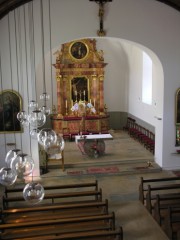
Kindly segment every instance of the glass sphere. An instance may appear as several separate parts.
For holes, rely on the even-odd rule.
[[[27,120],[28,116],[26,112],[24,111],[20,111],[19,113],[18,111],[17,118],[21,123],[26,120]]]
[[[28,106],[30,111],[33,111],[37,109],[38,105],[38,103],[36,101],[32,100],[30,101]]]
[[[8,167],[8,168],[5,167],[1,169],[0,172],[0,183],[5,186],[8,186],[14,184],[14,182],[15,182],[17,178],[17,174],[15,170],[11,168]]]
[[[11,168],[14,169],[19,177],[27,176],[31,174],[34,168],[34,162],[32,158],[27,154],[23,153],[18,154],[16,157],[15,157],[11,163]]]
[[[30,125],[29,124],[28,115],[26,120],[25,118],[22,122],[21,121],[22,126],[26,127]]]
[[[57,136],[55,132],[54,130],[53,132],[53,130],[49,128],[44,128],[46,129],[43,129],[39,132],[38,136],[38,140],[39,144],[41,144],[45,149],[50,147],[54,144],[55,144],[57,140]]]
[[[56,147],[57,145],[59,147],[59,151],[63,151],[65,146],[65,142],[63,137],[59,135],[57,135]]]
[[[22,151],[19,149],[13,149],[9,151],[8,152],[6,155],[5,161],[8,167],[10,167],[10,165],[13,159],[17,156],[18,152]]]
[[[40,131],[41,130],[35,128],[31,130],[30,133],[31,138],[36,139],[37,139],[37,136]]]
[[[43,186],[41,184],[33,182],[29,183],[24,187],[23,194],[24,199],[31,204],[36,204],[43,200],[45,194]]]
[[[46,117],[44,113],[43,113],[39,110],[36,110],[32,111],[29,115],[28,119],[31,126],[35,128],[36,128],[40,127],[44,125],[46,121]]]
[[[45,92],[46,93],[42,93],[40,96],[40,99],[43,100],[49,100],[50,99],[50,95],[49,94]]]
[[[49,115],[51,111],[49,110],[51,109],[47,108],[47,106],[42,106],[39,110],[47,116]]]

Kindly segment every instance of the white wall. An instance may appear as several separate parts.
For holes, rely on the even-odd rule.
[[[109,111],[126,111],[129,106],[129,111],[149,122],[156,126],[158,145],[156,149],[156,160],[163,168],[180,168],[179,156],[170,154],[175,152],[175,141],[174,108],[175,92],[179,85],[180,67],[179,69],[180,55],[180,50],[179,46],[180,38],[180,31],[179,27],[180,19],[180,13],[177,11],[157,1],[141,0],[113,0],[113,2],[106,4],[106,14],[104,23],[104,27],[107,32],[107,37],[115,38],[112,45],[109,44],[110,39],[106,39],[102,44],[101,38],[97,46],[104,48],[105,54],[105,61],[109,63],[106,68],[105,85],[105,99]],[[20,92],[24,99],[24,103],[26,110],[28,101],[42,93],[43,74],[44,76],[48,87],[48,92],[52,93],[54,103],[56,100],[56,94],[55,90],[56,84],[54,77],[54,69],[51,65],[51,56],[53,64],[56,57],[52,54],[59,48],[62,43],[80,38],[91,37],[96,37],[96,32],[99,27],[98,10],[97,4],[93,2],[81,0],[50,0],[50,6],[48,0],[43,0],[43,11],[41,11],[41,5],[39,0],[36,0],[22,6],[3,18],[0,22],[0,42],[1,66],[2,72],[0,77],[1,89],[11,88]],[[153,105],[151,111],[138,100],[141,91],[135,87],[138,85],[139,78],[138,76],[140,68],[136,58],[140,46],[144,46],[154,52],[156,57],[154,61],[154,79],[155,79],[153,91],[154,101],[157,105]],[[1,156],[1,162],[5,151],[5,143],[14,140],[28,152],[32,152],[27,129],[24,134],[1,134],[0,138]],[[129,50],[123,40],[119,42],[117,39],[125,39],[137,43],[137,47],[130,47]],[[43,55],[46,55],[45,70],[45,75],[43,72]],[[154,115],[162,116],[162,122],[155,119]],[[44,30],[42,33],[41,15],[43,12],[43,22]],[[156,68],[156,62],[159,66],[159,60],[162,65],[162,69]],[[163,77],[162,70],[164,73],[164,87],[159,89],[163,81]],[[147,113],[153,112],[151,114],[141,114],[141,108]],[[137,89],[134,96],[131,94],[134,89]],[[131,97],[127,98],[128,90]]]

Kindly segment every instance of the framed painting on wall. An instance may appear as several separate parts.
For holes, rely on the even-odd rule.
[[[22,109],[22,99],[20,95],[15,91],[11,90],[4,90],[0,92],[0,133],[5,133],[20,132],[22,131],[20,122],[18,121],[17,117],[17,113],[21,111]]]

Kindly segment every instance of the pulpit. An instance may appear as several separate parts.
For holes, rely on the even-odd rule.
[[[76,135],[79,133],[85,134],[92,133],[108,132],[109,128],[109,118],[104,100],[104,69],[107,63],[104,63],[103,52],[102,50],[98,51],[96,48],[96,39],[83,39],[63,44],[62,43],[61,49],[56,52],[56,63],[53,64],[56,70],[57,92],[57,110],[51,115],[52,127],[57,133]]]

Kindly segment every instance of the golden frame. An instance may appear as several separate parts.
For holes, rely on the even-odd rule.
[[[85,42],[81,41],[76,41],[72,42],[72,43],[69,48],[69,53],[73,60],[80,61],[84,60],[83,61],[87,58],[87,57],[89,53],[89,48],[87,44]]]
[[[0,133],[7,133],[22,132],[21,124],[20,123],[17,118],[17,113],[21,111],[22,111],[22,99],[18,92],[17,92],[13,90],[4,90],[0,92]]]
[[[88,76],[74,76],[74,77],[70,79],[70,97],[71,101],[76,102],[80,101],[84,101],[88,102],[90,98],[89,85],[89,78],[86,77]],[[74,85],[73,83],[74,80]]]
[[[176,92],[175,105],[175,122],[176,124],[180,124],[180,88],[178,88]]]

